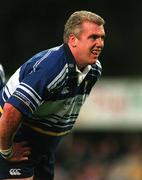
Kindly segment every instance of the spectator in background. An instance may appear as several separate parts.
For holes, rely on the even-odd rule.
[[[0,91],[5,84],[5,74],[2,64],[0,64]]]

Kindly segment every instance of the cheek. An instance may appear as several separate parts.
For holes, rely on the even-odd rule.
[[[81,45],[80,50],[81,50],[85,53],[89,53],[90,50],[87,44],[86,43],[82,43],[82,47]]]
[[[86,56],[86,59],[89,55],[90,57],[91,51],[90,49],[91,49],[88,45],[87,43],[82,41],[82,42],[78,44],[78,51],[80,54],[80,56]]]

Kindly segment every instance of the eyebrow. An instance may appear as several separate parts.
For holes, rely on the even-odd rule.
[[[91,38],[96,39],[100,37],[103,39],[105,39],[106,35],[105,37],[105,34],[101,35],[93,34],[91,35],[87,38]]]

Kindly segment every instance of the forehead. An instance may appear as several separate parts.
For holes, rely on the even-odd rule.
[[[89,21],[85,22],[82,24],[82,33],[93,34],[105,34],[104,26],[102,25],[97,25],[97,24],[93,22],[87,22]]]

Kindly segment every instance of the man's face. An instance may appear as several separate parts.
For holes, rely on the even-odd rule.
[[[100,26],[94,23],[90,22],[84,22],[82,25],[82,32],[78,38],[76,36],[76,49],[75,51],[76,57],[75,57],[77,61],[78,65],[82,66],[82,67],[87,65],[90,64],[90,65],[95,63],[99,56],[103,47],[104,47],[104,41],[105,33],[103,25]]]

